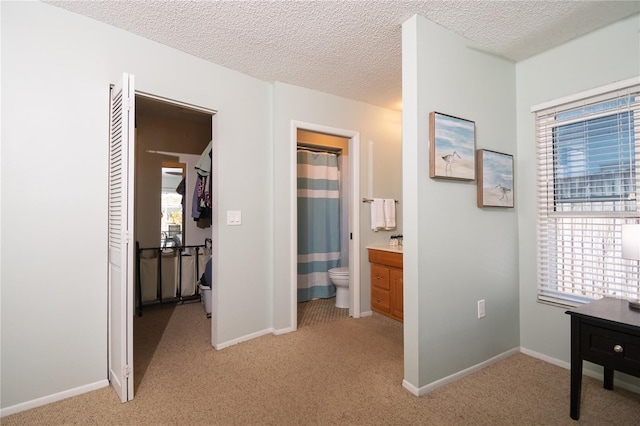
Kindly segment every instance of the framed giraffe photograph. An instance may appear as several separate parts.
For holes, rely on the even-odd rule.
[[[475,122],[437,112],[430,112],[430,135],[429,154],[430,158],[429,169],[430,178],[436,178],[471,181],[475,180]]]
[[[477,179],[477,203],[478,207],[499,207],[514,208],[514,182],[513,155],[482,149],[477,150],[477,151],[478,172]]]

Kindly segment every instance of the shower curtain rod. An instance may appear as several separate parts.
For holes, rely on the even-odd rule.
[[[362,201],[364,203],[372,203],[374,200],[373,199],[363,198]],[[394,200],[396,204],[400,202],[398,200]]]
[[[299,145],[301,144],[297,145],[297,149],[307,150],[310,151],[324,153],[328,153],[337,154],[341,153],[342,149],[340,148],[323,147],[310,145]]]

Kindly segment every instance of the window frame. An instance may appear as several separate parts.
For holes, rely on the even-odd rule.
[[[640,298],[640,262],[621,258],[621,225],[628,223],[638,223],[640,216],[640,202],[637,197],[640,186],[640,76],[534,106],[530,109],[534,114],[536,134],[537,218],[536,222],[537,296],[539,302],[563,306],[576,306],[603,297]],[[558,201],[555,191],[558,187],[557,138],[554,130],[568,123],[558,122],[558,117],[576,108],[583,108],[585,113],[570,121],[586,123],[599,115],[589,110],[590,106],[608,102],[614,104],[614,112],[605,112],[604,116],[630,111],[629,119],[633,126],[630,137],[633,141],[633,157],[635,173],[635,194],[629,195],[629,200],[614,196],[608,200],[599,200],[595,197],[586,201],[570,200]],[[628,96],[629,102],[621,108],[619,98]],[[576,208],[583,203],[584,210]],[[562,211],[557,210],[559,205],[563,205]],[[623,167],[618,163],[618,173]]]

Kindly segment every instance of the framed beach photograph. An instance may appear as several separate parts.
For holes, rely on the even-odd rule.
[[[478,171],[477,182],[477,203],[478,207],[503,207],[510,208],[514,207],[514,190],[513,156],[511,155],[483,149],[477,150]]]
[[[429,177],[436,178],[473,181],[475,177],[475,122],[436,112],[431,112],[430,114]]]

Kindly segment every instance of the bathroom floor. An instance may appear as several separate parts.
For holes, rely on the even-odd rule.
[[[332,298],[324,299],[314,299],[310,301],[298,303],[297,312],[298,328],[314,324],[327,322],[347,318],[349,317],[349,309],[335,308],[335,297]]]

